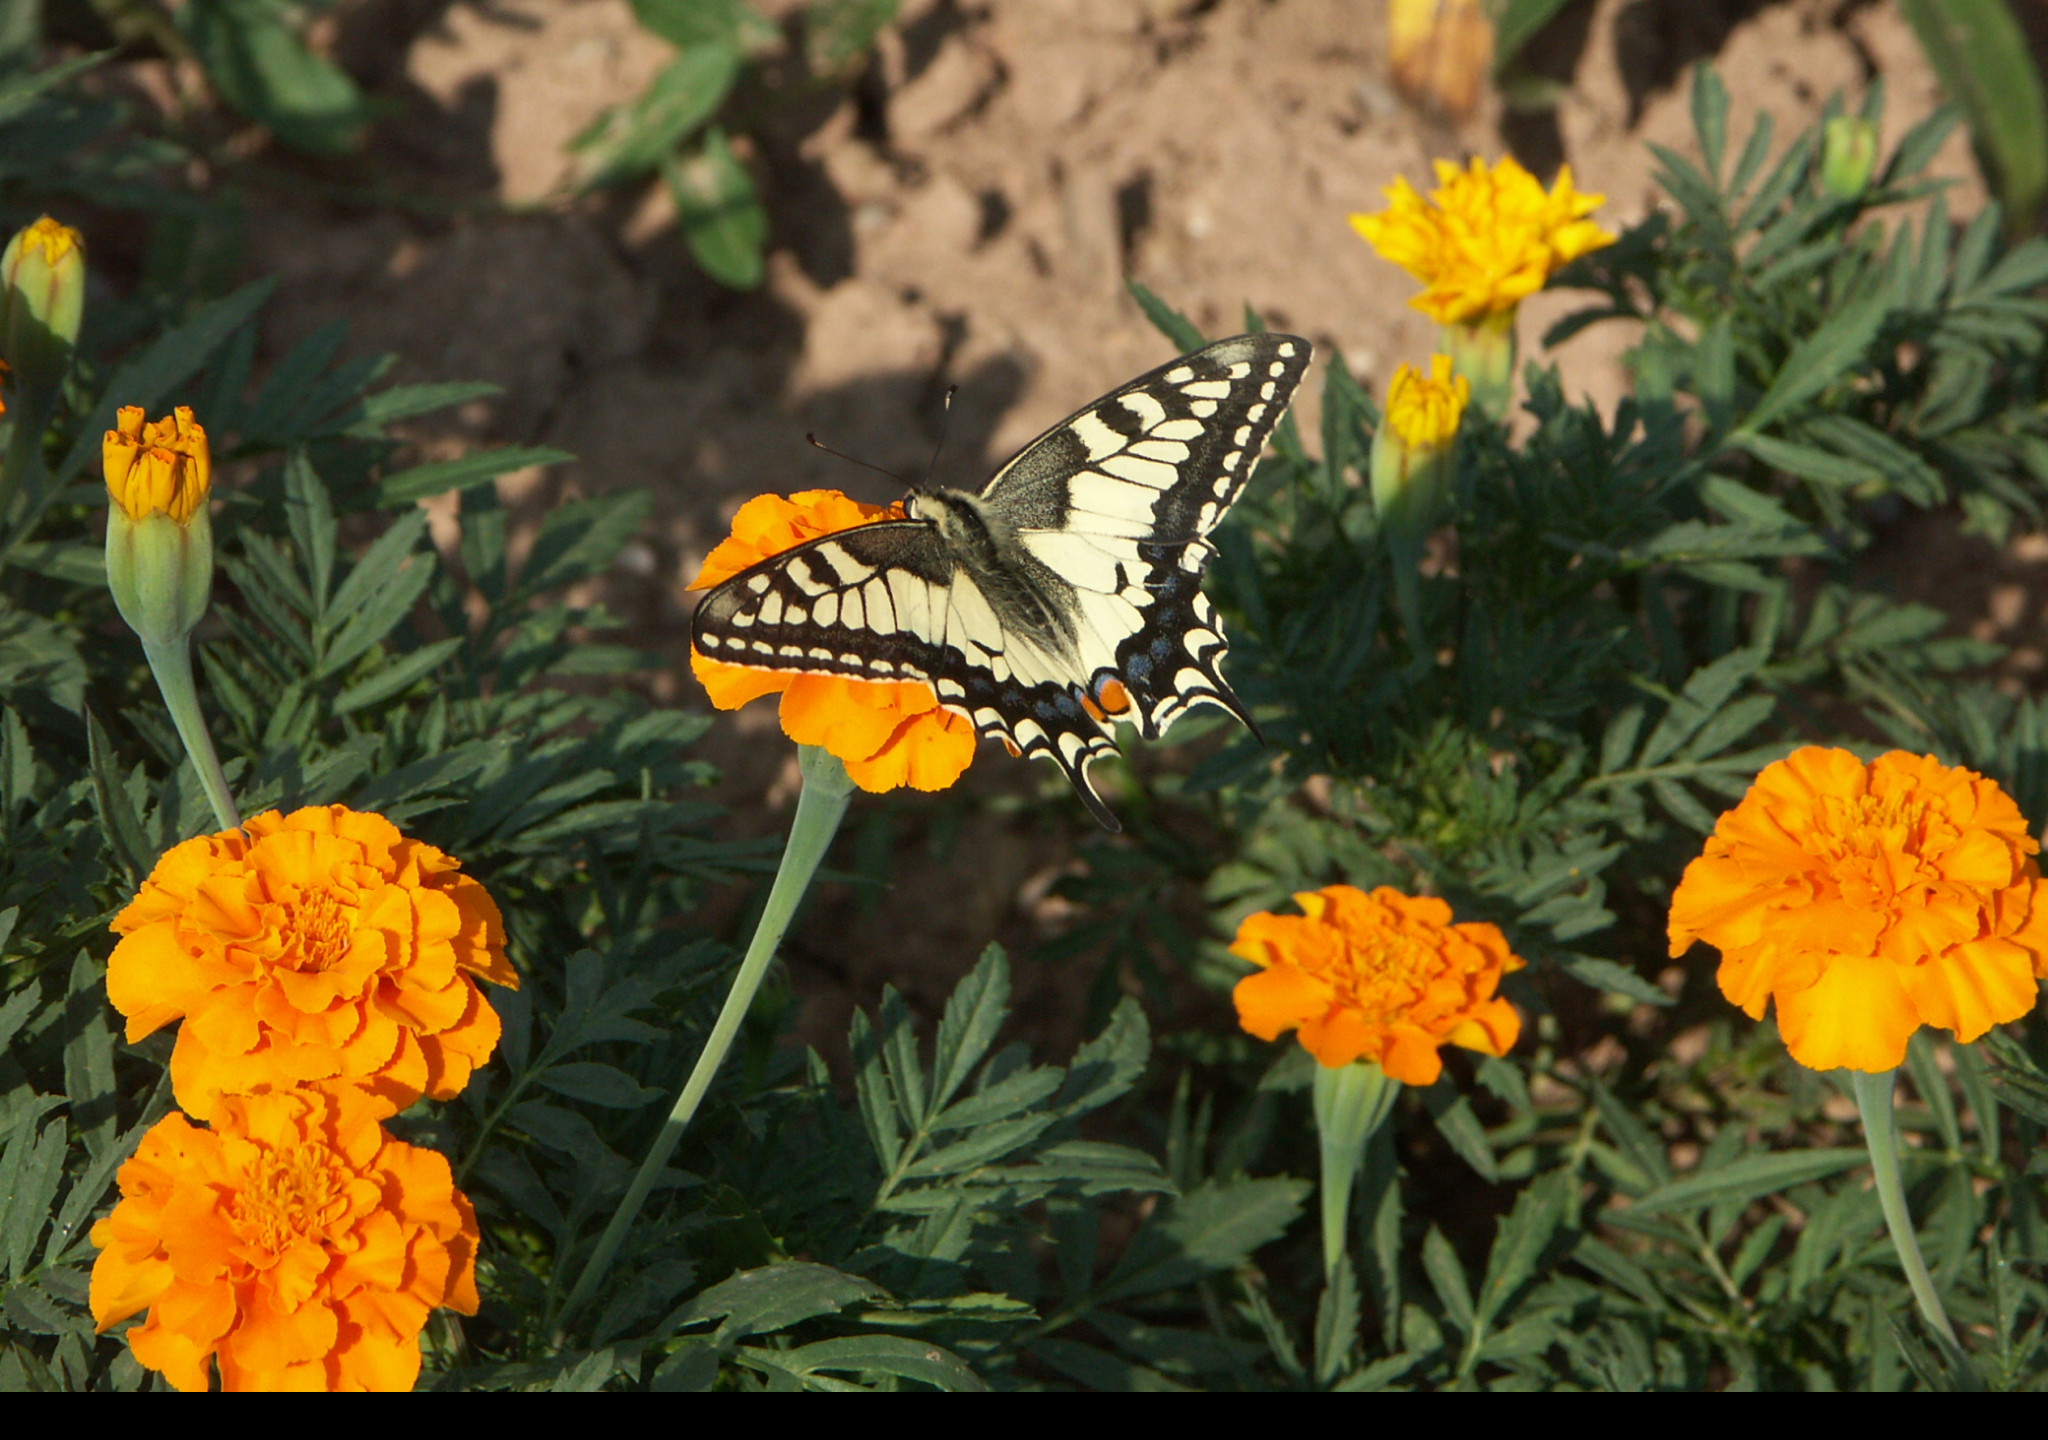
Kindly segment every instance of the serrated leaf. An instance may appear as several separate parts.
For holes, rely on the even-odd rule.
[[[1432,1225],[1426,1235],[1422,1250],[1423,1269],[1448,1319],[1461,1331],[1469,1335],[1473,1330],[1474,1306],[1464,1269],[1454,1249],[1438,1227]]]
[[[467,642],[466,637],[456,636],[424,645],[390,664],[337,695],[330,708],[334,715],[346,715],[394,697],[431,674],[461,650]]]
[[[836,1313],[853,1304],[877,1300],[887,1293],[871,1282],[820,1264],[794,1261],[740,1272],[697,1296],[671,1317],[670,1325],[679,1328],[719,1320],[717,1336],[722,1342],[777,1331],[811,1318]]]
[[[570,1098],[609,1108],[636,1109],[662,1097],[662,1091],[642,1086],[624,1072],[614,1067],[594,1062],[569,1062],[550,1067],[539,1075],[537,1082],[542,1087]]]
[[[1310,1186],[1290,1178],[1240,1178],[1225,1180],[1212,1179],[1170,1204],[1144,1228],[1096,1294],[1102,1300],[1151,1293],[1191,1282],[1204,1275],[1239,1264],[1259,1248],[1278,1238],[1298,1217]]]
[[[1889,299],[1881,291],[1836,309],[1821,326],[1798,345],[1743,422],[1742,432],[1755,435],[1810,399],[1860,363],[1869,352],[1889,309]]]
[[[960,1358],[942,1347],[905,1336],[885,1334],[862,1334],[819,1341],[785,1351],[771,1352],[773,1362],[805,1375],[824,1371],[883,1374],[911,1380],[945,1391],[983,1392],[987,1387]]]

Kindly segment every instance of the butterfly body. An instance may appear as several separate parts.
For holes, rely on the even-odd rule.
[[[1196,704],[1215,704],[1252,723],[1219,673],[1227,642],[1199,584],[1213,550],[1205,538],[1236,498],[1305,370],[1312,347],[1299,337],[1260,333],[1218,342],[1129,382],[1045,432],[976,492],[934,487],[913,491],[904,517],[837,532],[762,561],[711,591],[698,608],[692,636],[701,653],[731,664],[871,679],[931,682],[941,702],[1020,754],[1053,757],[1102,824],[1121,827],[1087,780],[1087,765],[1115,748],[1108,719],[1128,718],[1151,740]]]

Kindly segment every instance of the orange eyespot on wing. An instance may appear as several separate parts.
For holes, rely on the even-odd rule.
[[[1131,709],[1131,699],[1124,685],[1114,677],[1105,677],[1098,684],[1095,698],[1102,712],[1110,716],[1123,715]]]

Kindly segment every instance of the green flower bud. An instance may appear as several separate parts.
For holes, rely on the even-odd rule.
[[[1877,127],[1872,121],[1859,117],[1838,114],[1826,122],[1823,135],[1822,186],[1827,196],[1840,200],[1853,199],[1863,193],[1875,169],[1879,139]]]
[[[105,432],[103,462],[111,500],[105,548],[108,583],[123,618],[151,650],[181,645],[208,608],[213,568],[213,546],[207,501],[210,488],[210,454],[206,434],[189,409],[180,406],[173,417],[146,425],[141,406],[121,409],[116,429]]]
[[[54,386],[66,376],[81,322],[85,288],[84,246],[80,235],[47,215],[13,236],[0,259],[0,355],[24,384]]]

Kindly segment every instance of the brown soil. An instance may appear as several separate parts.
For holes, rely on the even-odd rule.
[[[1461,126],[1418,113],[1390,85],[1382,0],[909,0],[869,72],[848,92],[776,113],[751,153],[771,200],[775,249],[759,293],[726,293],[693,271],[660,190],[573,198],[564,146],[596,113],[637,91],[668,53],[619,0],[356,0],[339,11],[333,49],[391,107],[357,173],[407,203],[366,209],[280,186],[257,195],[251,267],[283,279],[265,338],[273,356],[328,320],[346,319],[356,352],[397,352],[399,380],[490,379],[506,393],[419,437],[442,452],[496,440],[560,445],[576,463],[504,484],[516,504],[637,485],[657,496],[656,524],[622,559],[607,598],[675,667],[657,683],[662,698],[701,704],[686,667],[687,581],[745,497],[829,485],[868,499],[892,498],[890,482],[809,448],[806,430],[881,467],[921,474],[939,438],[946,389],[957,385],[939,473],[968,485],[1049,422],[1168,353],[1121,286],[1132,275],[1216,334],[1238,329],[1244,306],[1342,356],[1370,387],[1430,350],[1434,328],[1407,304],[1411,283],[1372,255],[1345,223],[1398,175],[1425,178],[1431,157],[1515,152],[1542,175],[1568,160],[1582,188],[1606,194],[1608,223],[1634,221],[1657,203],[1645,141],[1689,151],[1688,68],[1712,58],[1734,94],[1738,136],[1759,110],[1792,135],[1838,90],[1854,101],[1879,76],[1888,90],[1887,143],[1937,103],[1935,85],[1904,22],[1889,6],[1824,0],[1595,0],[1572,7],[1530,52],[1530,68],[1569,87],[1554,112],[1509,115],[1495,98]],[[1047,887],[1070,861],[1084,815],[1054,823],[982,799],[1036,794],[1043,776],[991,753],[962,797],[912,804],[891,818],[897,843],[886,896],[850,889],[826,894],[795,952],[801,1039],[830,1045],[886,979],[930,1006],[993,936],[1024,946],[1064,921]],[[779,830],[794,776],[766,705],[721,728],[712,745],[740,830]],[[1079,1024],[1072,968],[1023,967],[1017,981],[1033,1038],[1069,1042]],[[1612,403],[1629,334],[1608,326],[1560,352],[1568,388]],[[1951,568],[1996,622],[2014,609],[1989,567],[1970,559]],[[1938,160],[1965,214],[1983,197],[1960,134]],[[1524,352],[1574,297],[1547,294],[1524,307]]]

